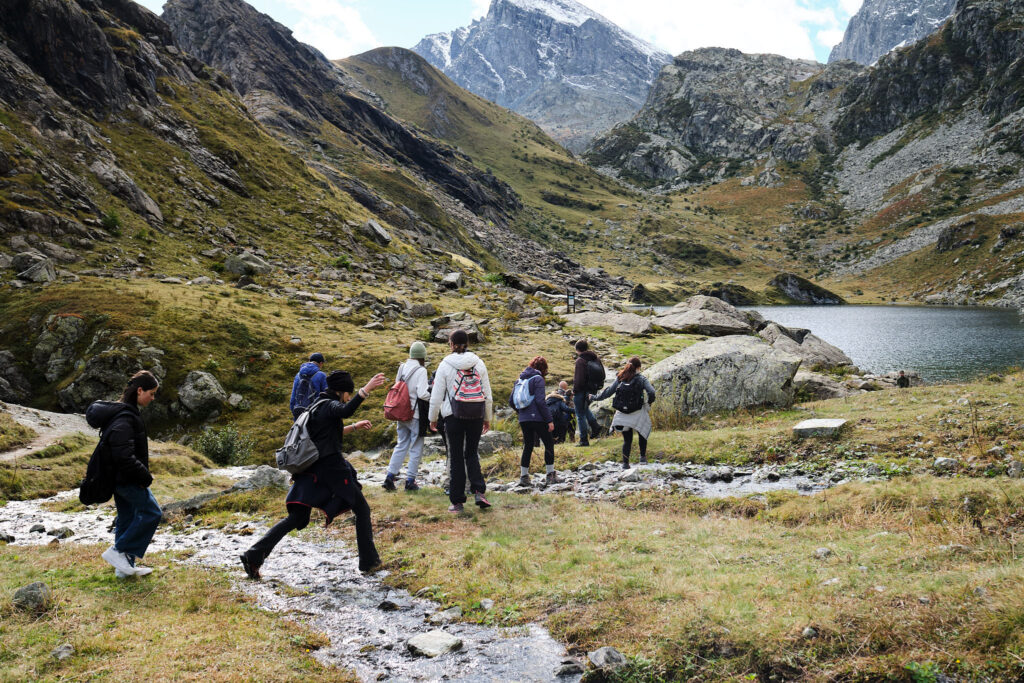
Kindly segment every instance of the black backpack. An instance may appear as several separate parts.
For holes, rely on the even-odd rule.
[[[593,359],[587,361],[586,370],[586,383],[588,392],[593,393],[598,393],[603,389],[606,375],[604,366],[599,360]]]
[[[88,462],[85,477],[79,485],[79,500],[84,505],[93,505],[107,502],[113,497],[116,484],[116,477],[111,465],[106,444],[106,439],[114,422],[124,413],[131,414],[127,409],[114,415],[106,424],[101,433],[100,438]],[[112,404],[104,401],[96,404]]]
[[[630,382],[620,382],[613,399],[612,407],[616,410],[620,412],[629,414],[641,409],[644,403],[644,390],[643,383],[639,376],[635,376]]]
[[[296,408],[301,409],[306,409],[313,404],[318,394],[314,389],[311,380],[314,375],[301,375],[296,390]]]

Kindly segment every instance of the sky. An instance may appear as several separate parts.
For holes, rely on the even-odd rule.
[[[583,4],[632,33],[672,55],[702,47],[728,47],[751,53],[776,53],[792,58],[806,58],[826,62],[832,46],[841,40],[850,16],[858,10],[863,0],[678,0],[581,0]],[[427,34],[458,29],[485,15],[490,0],[248,0],[249,4],[292,29],[296,38],[319,49],[330,59],[342,58],[382,46],[411,47]],[[165,0],[136,0],[158,14]]]

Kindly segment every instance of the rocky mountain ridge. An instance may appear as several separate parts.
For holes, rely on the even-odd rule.
[[[661,67],[671,61],[671,57],[631,35],[574,0],[493,0],[486,16],[467,27],[425,37],[413,49],[464,88],[530,118],[555,139],[573,151],[580,151],[592,137],[631,116],[639,109]]]
[[[851,60],[864,65],[874,64],[880,57],[891,51],[914,43],[936,32],[952,15],[957,0],[866,0],[850,20],[842,41],[833,48],[828,59],[829,63],[844,60]]]

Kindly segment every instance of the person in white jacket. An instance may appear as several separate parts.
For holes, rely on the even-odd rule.
[[[478,450],[480,437],[490,429],[493,407],[493,399],[486,366],[480,358],[467,350],[468,336],[464,330],[456,330],[450,335],[449,342],[452,352],[441,361],[435,375],[429,410],[430,428],[437,432],[439,417],[442,421],[448,445],[451,471],[449,494],[451,505],[448,512],[461,513],[466,499],[465,484],[467,476],[477,505],[483,509],[492,506],[485,498],[486,484],[481,471]]]
[[[414,491],[419,489],[416,479],[424,445],[426,414],[420,414],[418,407],[419,401],[427,401],[430,397],[428,372],[425,366],[426,358],[426,347],[422,342],[417,341],[410,346],[409,359],[399,366],[396,376],[396,381],[404,381],[408,388],[413,417],[410,421],[396,422],[397,434],[397,443],[390,460],[383,486],[387,490],[396,490],[395,479],[399,477],[401,467],[407,454],[409,458],[405,484],[405,491]]]

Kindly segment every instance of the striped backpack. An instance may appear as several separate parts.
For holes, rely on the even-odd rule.
[[[464,370],[460,369],[456,371],[454,389],[449,392],[452,416],[461,419],[483,419],[485,415],[486,398],[484,392],[480,373],[474,367]]]

